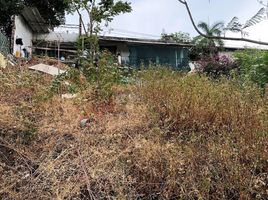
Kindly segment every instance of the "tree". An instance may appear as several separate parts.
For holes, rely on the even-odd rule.
[[[90,47],[89,55],[90,57],[90,62],[93,63],[94,57],[94,55],[96,55],[98,51],[98,34],[101,30],[100,26],[102,22],[106,22],[106,25],[113,20],[115,16],[125,13],[131,12],[132,10],[131,5],[132,4],[126,1],[116,0],[66,0],[70,5],[69,13],[79,12],[77,13],[81,16],[82,16],[80,12],[81,10],[85,10],[86,11],[88,15],[89,23],[88,31],[86,33],[88,41],[89,39]]]
[[[13,0],[5,1],[1,0],[0,3],[0,23],[1,31],[5,33],[7,36],[11,36],[12,28],[12,16],[15,15],[19,14],[23,8],[23,6],[22,1],[17,0]]]
[[[206,35],[211,37],[214,36],[220,36],[222,32],[224,25],[224,23],[222,22],[217,22],[211,25],[211,26],[205,22],[201,22],[198,24],[198,28],[200,28],[203,32]],[[197,36],[197,38],[196,38],[199,42],[199,44],[201,44],[205,46],[213,47],[220,46],[220,47],[224,45],[223,40],[221,39],[215,38],[209,39],[205,37],[201,36]]]
[[[123,13],[131,12],[132,10],[131,5],[129,2],[118,0],[120,1],[114,0],[66,0],[70,5],[70,7],[69,12],[72,13],[76,12],[80,13],[80,10],[84,10],[87,12],[89,21],[89,26],[87,34],[91,36],[98,33],[101,29],[100,30],[100,25],[102,22],[106,22],[106,25],[114,19],[114,17]]]
[[[268,17],[268,0],[266,3],[262,0],[257,0],[260,5],[261,3],[262,7],[263,5],[266,11],[267,19]]]
[[[227,25],[224,29],[226,31],[239,32],[241,33],[241,37],[247,36],[249,34],[244,30],[246,29],[254,25],[255,25],[263,20],[265,13],[265,8],[261,8],[253,17],[245,22],[245,24],[240,23],[238,19],[238,17],[234,17]]]
[[[64,0],[42,0],[38,1],[34,0],[10,0],[6,1],[2,0],[0,2],[0,25],[1,29],[6,35],[10,37],[11,36],[12,28],[12,20],[14,15],[18,15],[22,12],[24,7],[26,6],[37,7],[41,15],[47,22],[47,23],[50,27],[54,27],[59,25],[63,23],[65,19],[65,11],[69,6],[68,2]]]
[[[54,27],[59,26],[59,25],[64,23],[65,21],[65,11],[70,8],[68,7],[70,6],[68,2],[65,0],[38,0],[40,1],[32,0],[25,0],[25,4],[26,6],[30,6],[37,7],[41,15],[47,22],[49,26]]]
[[[198,51],[195,53],[202,52],[205,54],[212,56],[216,54],[217,54],[219,48],[223,47],[224,43],[223,44],[223,40],[216,38],[208,38],[201,35],[196,37],[193,40],[193,42],[196,46],[196,48],[193,48],[193,51]],[[203,34],[204,34],[210,37],[216,36],[220,36],[222,32],[224,24],[222,23],[224,22],[217,22],[211,25],[211,26],[208,24],[204,22],[200,22],[198,25],[198,28],[202,30]]]
[[[219,39],[226,40],[237,41],[241,41],[253,43],[263,45],[268,45],[268,42],[259,41],[245,38],[241,37],[241,38],[228,37],[222,36],[209,36],[201,32],[195,22],[193,18],[193,16],[189,6],[186,0],[178,0],[179,2],[185,6],[189,16],[192,24],[194,28],[198,33],[200,35],[209,39]]]
[[[167,34],[165,33],[161,34],[161,39],[167,41],[173,41],[179,43],[190,43],[192,40],[192,38],[191,38],[189,33],[181,32],[174,32],[176,33]]]
[[[118,70],[118,67],[114,68],[115,67],[107,62],[102,62],[106,59],[105,57],[105,53],[100,56],[99,52],[98,35],[101,30],[101,24],[105,21],[106,25],[113,20],[115,16],[132,11],[131,5],[128,1],[114,0],[65,0],[69,2],[70,6],[69,12],[72,13],[77,12],[82,18],[81,10],[86,11],[89,22],[89,26],[86,32],[86,37],[81,37],[78,43],[81,42],[82,46],[80,53],[84,54],[84,50],[83,48],[85,41],[89,43],[89,50],[86,54],[87,59],[80,59],[79,61],[83,67],[81,69],[85,76],[90,80],[96,82],[96,84],[93,88],[95,94],[98,100],[104,98],[103,93],[107,93],[107,91],[110,91],[111,85],[109,81],[104,77],[108,77],[115,74],[113,73]]]

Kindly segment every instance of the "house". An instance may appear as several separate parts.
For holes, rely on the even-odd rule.
[[[44,55],[57,58],[67,63],[74,63],[77,58],[77,54],[78,50],[77,46],[77,42],[81,32],[77,33],[61,32],[53,32],[40,14],[37,8],[28,7],[23,10],[21,15],[15,17],[12,37],[11,40],[11,53],[17,57],[27,57],[33,54],[36,55]],[[149,39],[130,38],[109,36],[100,36],[99,41],[100,49],[102,50],[106,49],[116,55],[120,58],[120,63],[137,67],[143,65],[147,66],[151,63],[158,65],[163,65],[172,67],[178,69],[188,68],[189,64],[189,50],[192,46],[191,44],[179,43],[172,41]],[[245,49],[242,47],[235,47],[227,45],[221,53],[224,55],[231,56],[233,52],[239,49]],[[85,42],[84,46],[88,46],[91,45]],[[81,28],[78,24],[76,28]],[[1,51],[1,52],[6,51],[6,49]],[[0,39],[2,41],[1,36]]]
[[[164,65],[179,69],[186,68],[188,65],[188,53],[191,46],[190,44],[182,44],[174,42],[159,40],[146,39],[128,38],[105,36],[99,36],[99,45],[101,50],[108,50],[115,55],[120,55],[121,60],[122,64],[130,65],[135,67],[139,67],[142,65],[148,66],[151,63],[159,65]],[[53,57],[57,57],[60,53],[60,57],[72,58],[76,57],[77,49],[77,43],[78,35],[71,34],[61,33],[60,36],[55,33],[51,33],[46,35],[40,35],[33,43],[33,47],[35,54],[40,55],[47,55]],[[57,38],[62,38],[59,45],[57,41],[58,41]],[[89,44],[85,44],[85,46],[89,46]]]
[[[188,65],[188,56],[189,48],[192,45],[186,44],[182,44],[174,42],[169,41],[146,39],[129,38],[111,37],[100,37],[99,42],[101,49],[107,49],[116,54],[120,54],[122,58],[122,62],[130,65],[139,67],[143,64],[146,66],[152,63],[158,65],[163,65],[172,67],[178,69],[186,68]]]
[[[57,58],[67,63],[74,63],[77,58],[77,51],[78,53],[77,42],[79,37],[79,33],[59,32],[53,32],[40,14],[37,8],[28,7],[23,10],[20,16],[15,16],[12,38],[11,39],[11,53],[17,57],[30,57],[32,54],[37,55],[44,55]],[[188,53],[191,46],[190,44],[182,44],[170,41],[147,39],[129,38],[106,36],[100,36],[99,41],[100,49],[102,50],[107,49],[115,55],[120,55],[120,63],[137,67],[143,65],[147,66],[151,63],[159,65],[164,65],[179,69],[188,67]],[[91,45],[85,42],[85,46]]]
[[[15,16],[14,21],[13,32],[11,40],[11,53],[17,57],[27,57],[31,55],[33,51],[33,42],[37,36],[36,35],[49,33],[49,26],[42,17],[39,12],[37,8],[28,7],[27,6],[19,16]]]

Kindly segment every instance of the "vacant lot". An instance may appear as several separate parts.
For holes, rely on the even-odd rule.
[[[112,86],[113,94],[109,101],[101,101],[90,86],[82,87],[74,99],[62,99],[58,93],[66,92],[64,87],[57,91],[51,89],[55,83],[51,77],[26,70],[4,69],[0,73],[0,199],[195,199],[268,199],[268,106],[267,95],[263,95],[254,85],[241,85],[239,81],[222,79],[215,81],[201,75],[186,76],[169,70],[157,69],[138,72],[132,83]],[[82,119],[88,119],[86,125],[80,123]]]

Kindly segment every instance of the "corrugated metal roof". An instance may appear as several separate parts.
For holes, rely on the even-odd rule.
[[[33,32],[38,33],[48,33],[49,31],[49,26],[43,18],[36,7],[25,7],[22,13],[22,15],[28,25],[29,25]]]
[[[192,44],[184,43],[179,43],[171,41],[158,40],[152,39],[147,39],[129,38],[118,37],[110,36],[100,36],[99,39],[101,41],[106,41],[121,42],[125,42],[129,44],[142,44],[157,45],[174,46],[190,47],[194,46]]]

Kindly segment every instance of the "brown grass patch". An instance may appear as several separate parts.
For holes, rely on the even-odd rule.
[[[19,71],[0,75],[6,78],[12,73],[13,77],[1,85],[0,96],[5,98],[1,98],[0,119],[1,132],[0,137],[0,199],[266,199],[268,195],[267,191],[268,179],[268,156],[267,96],[261,97],[255,87],[242,88],[234,82],[225,80],[214,82],[204,77],[193,76],[183,77],[174,72],[162,70],[150,71],[143,72],[136,85],[115,87],[115,97],[112,104],[96,104],[92,99],[90,89],[85,90],[73,99],[65,100],[56,95],[48,100],[39,99],[41,94],[46,94],[50,80],[43,85],[44,79],[33,72],[24,77],[25,82],[21,85],[17,79]],[[89,127],[80,128],[80,119],[93,117]],[[32,133],[34,137],[20,137]]]

